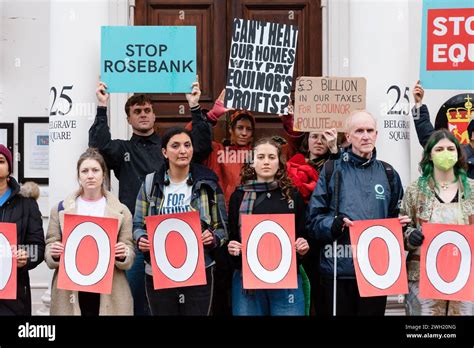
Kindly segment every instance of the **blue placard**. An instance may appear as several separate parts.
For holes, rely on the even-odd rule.
[[[155,93],[181,93],[190,92],[192,83],[196,80],[196,26],[103,26],[101,33],[101,79],[108,87],[108,92]]]
[[[427,54],[428,50],[427,43],[428,10],[434,9],[440,9],[473,8],[473,0],[423,0],[422,27],[421,51],[420,58],[420,81],[424,88],[435,89],[474,90],[474,70],[427,70]],[[474,38],[470,41],[473,42]]]

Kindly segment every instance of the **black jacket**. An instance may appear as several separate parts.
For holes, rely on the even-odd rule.
[[[31,198],[23,197],[20,193],[20,186],[14,178],[10,177],[9,185],[12,191],[11,195],[0,209],[0,222],[11,223],[16,223],[17,227],[17,243],[19,247],[25,247],[29,254],[27,264],[21,268],[17,268],[17,300],[0,300],[0,315],[31,315],[31,296],[29,275],[28,270],[33,269],[44,260],[44,256],[45,244],[41,213],[35,200]]]
[[[435,130],[433,126],[430,121],[430,117],[429,112],[427,107],[424,103],[420,108],[413,107],[412,113],[419,142],[424,147],[428,140],[431,135]],[[460,144],[466,158],[466,161],[468,165],[468,169],[467,173],[469,178],[474,179],[474,150],[470,144]]]
[[[305,202],[297,190],[293,191],[292,198],[294,203],[292,208],[284,197],[280,188],[273,191],[269,191],[270,197],[266,194],[269,192],[257,192],[256,201],[263,194],[268,196],[259,204],[253,207],[252,214],[295,214],[295,240],[300,237],[308,239],[305,227]],[[229,202],[228,224],[229,228],[229,241],[233,240],[241,242],[241,235],[239,223],[240,208],[244,195],[244,191],[236,189],[231,196]],[[241,269],[242,263],[241,254],[238,256],[230,256],[234,268]],[[302,257],[297,257],[298,264],[302,262]]]
[[[133,216],[138,191],[146,175],[159,169],[164,163],[161,148],[161,137],[155,133],[147,137],[138,136],[134,134],[130,140],[111,139],[111,135],[109,127],[107,123],[107,108],[98,106],[96,119],[89,130],[89,146],[98,148],[100,152],[104,157],[109,169],[114,171],[115,175],[119,181],[119,200],[128,207]],[[200,162],[209,155],[212,149],[208,144],[211,144],[211,126],[206,122],[200,122],[201,118],[205,118],[199,107],[191,109],[192,121],[193,124],[192,133],[194,152],[193,161]]]

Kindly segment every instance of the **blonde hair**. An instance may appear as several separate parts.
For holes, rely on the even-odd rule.
[[[104,196],[106,195],[108,184],[108,170],[105,161],[103,157],[99,152],[97,148],[88,148],[84,153],[80,155],[77,164],[77,177],[79,180],[80,171],[80,167],[83,162],[88,159],[97,161],[103,171],[103,180],[101,188],[101,191]],[[80,187],[77,195],[82,195],[83,191],[82,185]]]

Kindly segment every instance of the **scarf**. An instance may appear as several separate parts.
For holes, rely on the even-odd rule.
[[[266,183],[266,182],[247,181],[246,183],[237,187],[237,190],[244,191],[244,196],[241,204],[239,209],[240,215],[245,214],[252,214],[254,204],[257,196],[257,192],[264,192],[273,191],[279,188],[278,182],[274,181]]]
[[[329,150],[328,152],[312,160],[308,160],[308,164],[312,166],[318,173],[320,173],[325,162],[329,159],[330,154]]]
[[[242,214],[251,214],[253,210],[254,204],[257,196],[257,192],[264,192],[273,191],[279,188],[278,182],[274,181],[266,183],[266,182],[263,183],[255,181],[247,181],[246,183],[237,187],[237,190],[244,191],[244,196],[240,206],[239,213],[239,232],[240,234],[241,222],[241,218]],[[248,295],[254,295],[256,291],[255,289],[246,289],[242,288],[242,293]]]

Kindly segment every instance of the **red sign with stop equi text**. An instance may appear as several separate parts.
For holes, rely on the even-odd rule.
[[[428,9],[427,32],[427,45],[426,66],[427,70],[474,70],[474,8],[453,8],[449,9]]]

